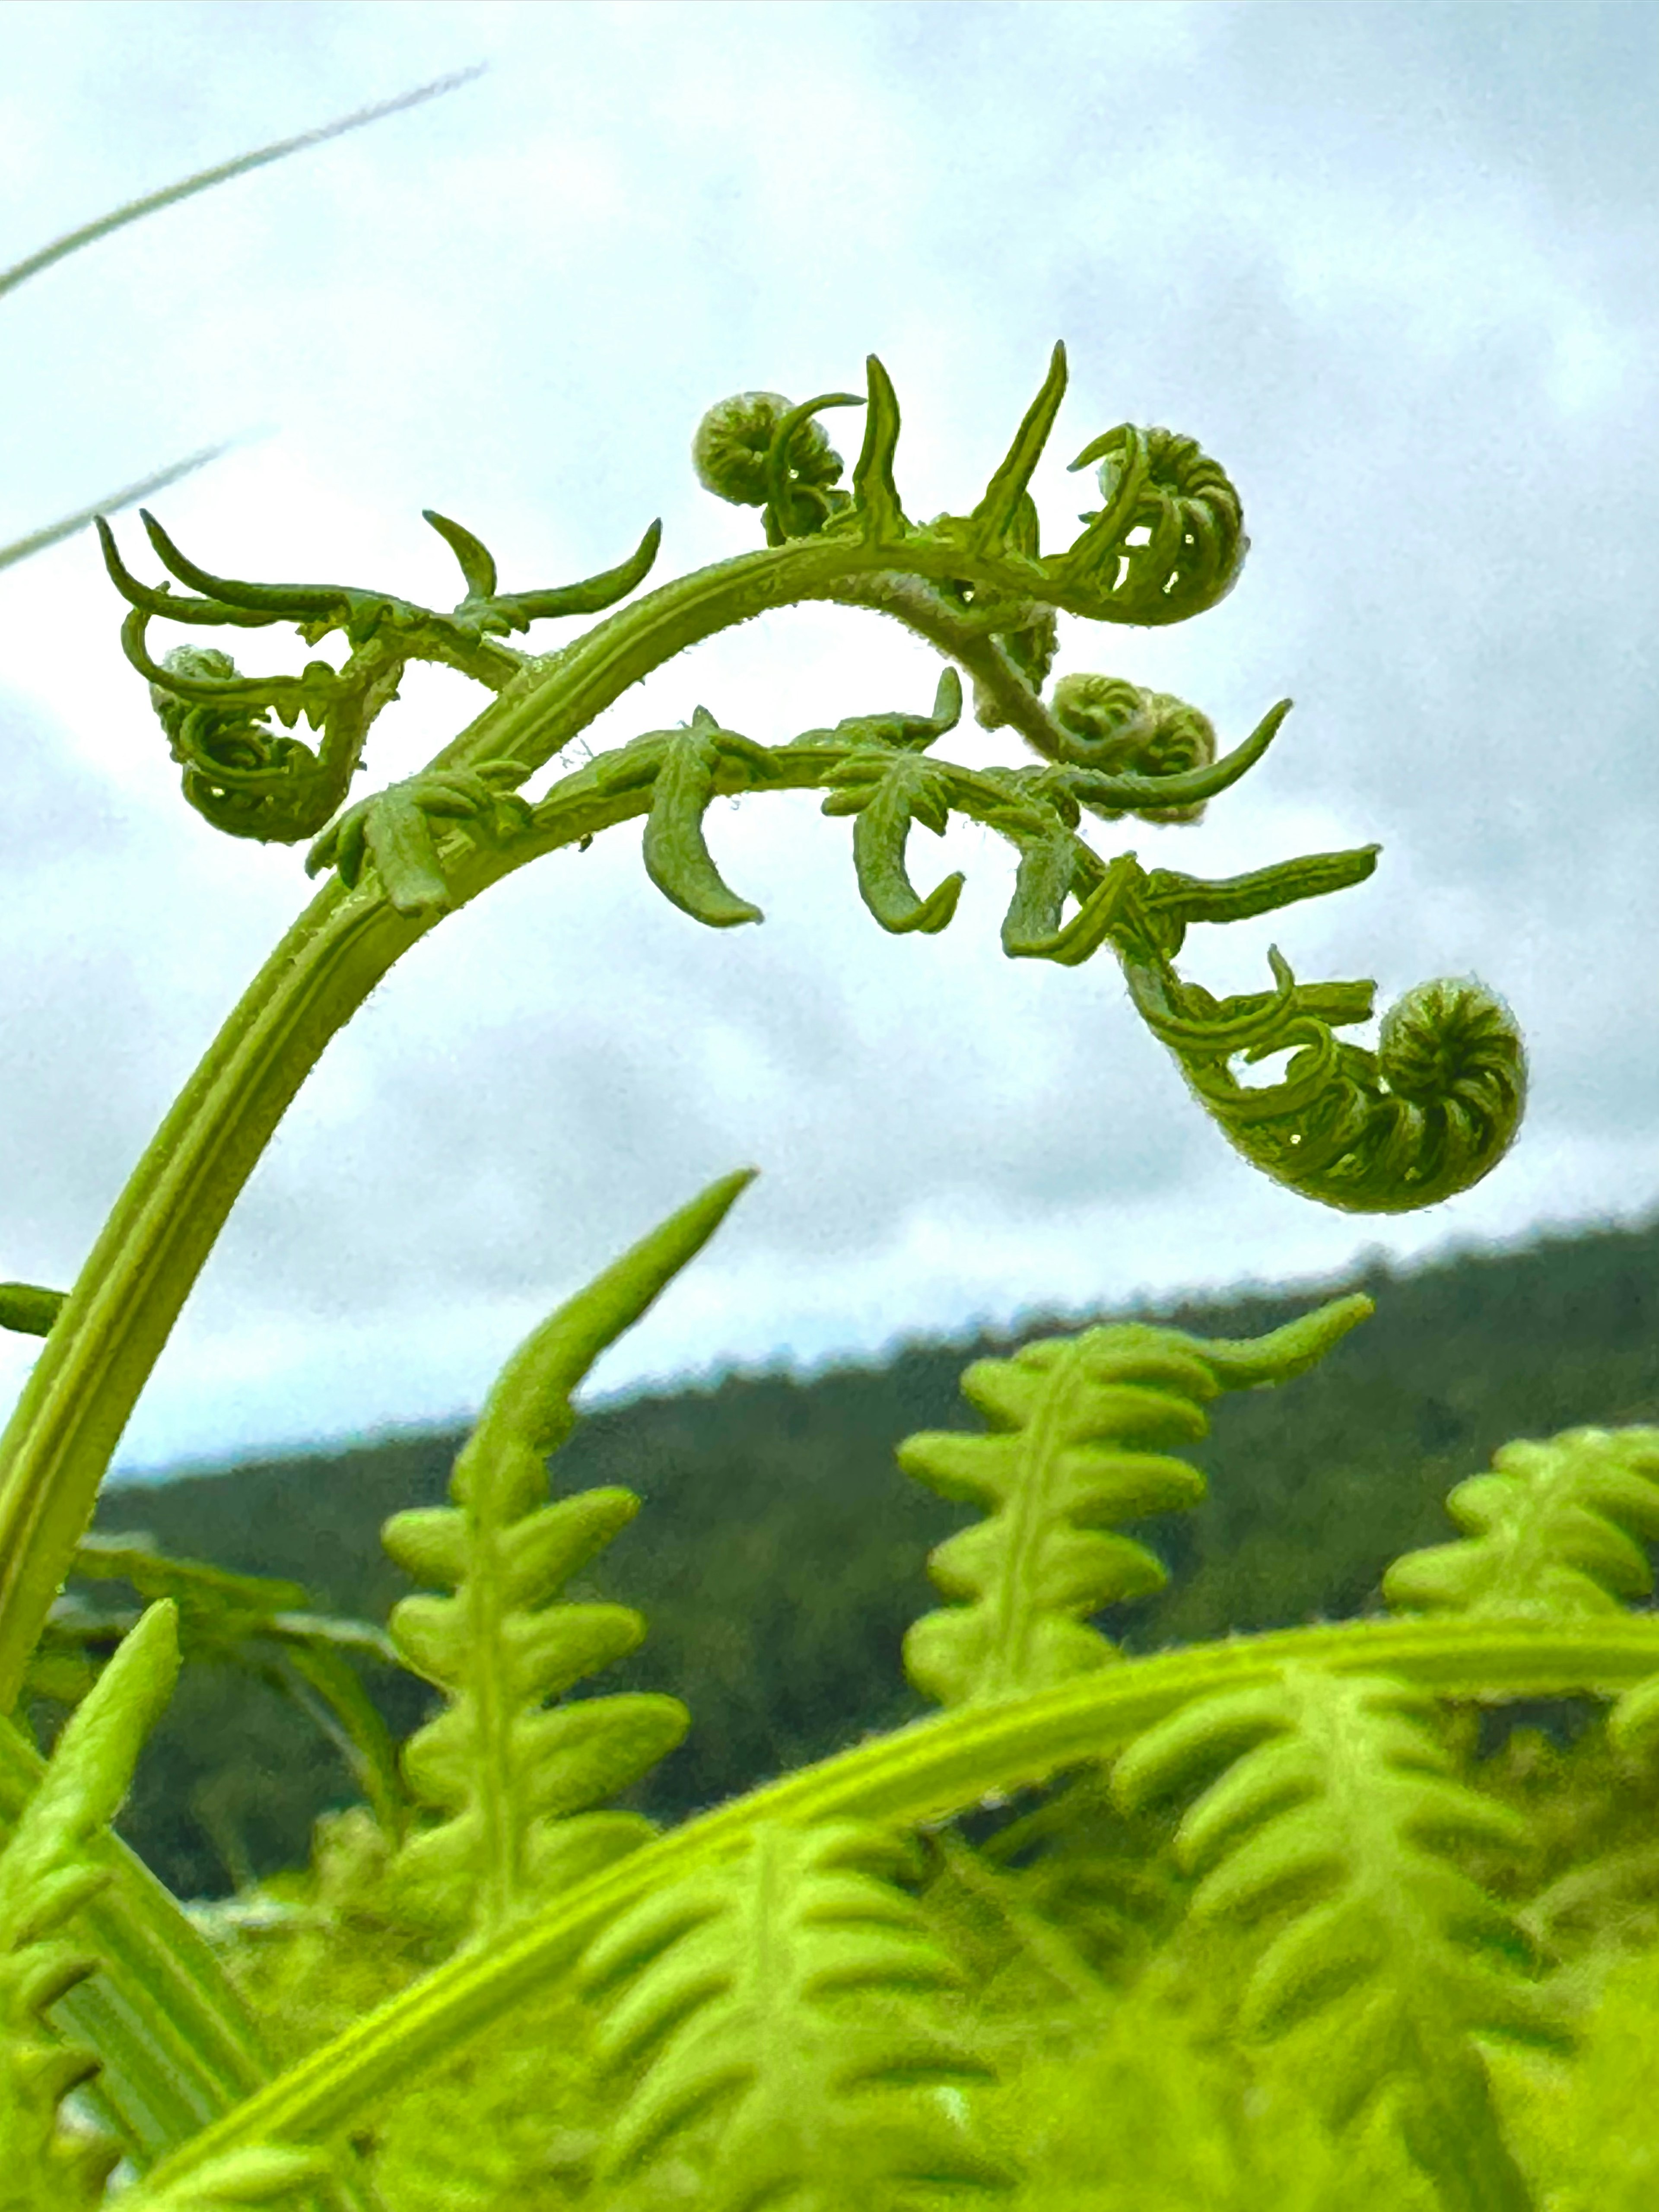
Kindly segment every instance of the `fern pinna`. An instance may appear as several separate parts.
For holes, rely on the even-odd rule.
[[[951,1537],[929,1555],[929,1572],[943,1594],[967,1601],[927,1615],[911,1626],[904,1647],[905,1670],[921,1692],[944,1705],[1028,1694],[1106,1664],[1119,1654],[1087,1616],[1163,1587],[1164,1565],[1139,1542],[1107,1532],[1115,1525],[1196,1504],[1205,1494],[1205,1477],[1185,1462],[1150,1447],[1198,1441],[1208,1429],[1203,1407],[1225,1389],[1270,1386],[1303,1372],[1372,1310],[1358,1294],[1337,1300],[1254,1342],[1205,1341],[1172,1329],[1128,1322],[1034,1340],[1009,1358],[980,1360],[963,1373],[962,1392],[993,1425],[988,1437],[940,1431],[911,1436],[898,1448],[900,1467],[940,1493],[988,1508],[988,1517]]]
[[[547,1504],[546,1460],[575,1424],[569,1396],[601,1351],[636,1319],[717,1227],[751,1176],[743,1171],[720,1181],[630,1251],[535,1331],[505,1366],[453,1470],[451,1507],[401,1512],[386,1523],[382,1538],[391,1556],[420,1580],[449,1584],[453,1596],[412,1595],[393,1607],[389,1632],[406,1663],[447,1693],[448,1707],[409,1740],[404,1765],[415,1794],[444,1817],[410,1838],[393,1870],[401,1900],[424,1917],[489,1936],[544,1897],[638,1845],[655,1831],[643,1814],[592,1809],[629,1785],[680,1741],[690,1717],[677,1698],[633,1692],[550,1705],[575,1682],[634,1649],[645,1632],[641,1615],[620,1605],[556,1603],[561,1589],[635,1513],[639,1500],[621,1488],[598,1490]]]

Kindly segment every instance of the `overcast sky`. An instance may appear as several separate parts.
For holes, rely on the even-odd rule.
[[[156,502],[182,544],[221,572],[359,582],[447,605],[458,586],[421,507],[455,515],[489,541],[509,585],[551,585],[613,563],[662,515],[659,580],[757,543],[755,519],[700,492],[687,452],[702,409],[733,390],[859,388],[866,350],[884,358],[905,410],[897,479],[913,516],[971,505],[1062,337],[1073,382],[1038,493],[1052,539],[1086,501],[1063,463],[1125,417],[1194,435],[1240,487],[1253,549],[1238,589],[1212,613],[1162,633],[1064,623],[1060,669],[1102,669],[1185,696],[1234,744],[1280,696],[1297,703],[1271,757],[1194,828],[1096,827],[1098,846],[1209,876],[1377,840],[1384,856],[1370,884],[1258,924],[1193,933],[1182,965],[1216,991],[1262,988],[1273,939],[1304,977],[1376,975],[1381,1005],[1430,975],[1477,973],[1510,1000],[1529,1040],[1533,1102],[1518,1146],[1487,1182],[1426,1214],[1365,1221],[1280,1191],[1232,1153],[1130,1010],[1109,953],[1076,970],[1004,960],[996,938],[1012,855],[972,830],[915,854],[919,882],[967,869],[957,920],[940,938],[887,938],[856,898],[846,830],[807,798],[748,798],[710,818],[725,872],[768,914],[763,927],[710,933],[664,902],[641,870],[637,826],[527,869],[424,940],[330,1050],[244,1195],[130,1426],[117,1465],[133,1470],[469,1412],[513,1344],[559,1298],[712,1176],[745,1163],[764,1172],[707,1255],[595,1375],[597,1388],[878,1349],[896,1337],[1196,1287],[1328,1276],[1369,1247],[1412,1255],[1651,1210],[1659,1200],[1655,586],[1659,570],[1659,9],[1635,5],[872,5],[28,4],[0,9],[0,266],[139,191],[475,62],[488,74],[444,99],[226,186],[68,259],[0,302],[0,544],[215,440],[235,450]],[[298,850],[224,839],[186,808],[143,690],[118,652],[119,606],[87,535],[0,575],[0,738],[8,856],[0,900],[0,1276],[66,1285],[155,1123],[266,951],[310,895]],[[873,617],[823,608],[770,617],[690,653],[604,716],[596,746],[711,710],[765,742],[867,708],[926,707],[938,672],[928,650]],[[370,743],[376,781],[411,772],[483,700],[457,676],[414,672]],[[1017,744],[968,731],[941,752],[1012,760]],[[0,1342],[0,1388],[15,1392],[35,1346]],[[297,665],[252,633],[244,665]]]

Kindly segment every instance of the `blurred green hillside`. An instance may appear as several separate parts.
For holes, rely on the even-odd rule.
[[[1451,1534],[1441,1501],[1503,1441],[1575,1426],[1659,1421],[1659,1223],[1547,1239],[1503,1254],[1468,1254],[1398,1275],[1377,1264],[1354,1282],[1111,1316],[1030,1317],[1011,1336],[908,1346],[884,1362],[796,1380],[784,1375],[732,1376],[712,1387],[605,1405],[585,1420],[552,1466],[556,1492],[621,1483],[643,1498],[641,1512],[571,1594],[635,1604],[651,1623],[643,1647],[590,1687],[672,1690],[691,1707],[693,1732],[630,1801],[670,1820],[923,1710],[902,1683],[899,1644],[908,1622],[936,1601],[923,1566],[927,1550],[969,1516],[896,1472],[894,1445],[918,1428],[979,1425],[957,1390],[969,1360],[1096,1318],[1156,1319],[1203,1335],[1254,1335],[1341,1289],[1366,1289],[1378,1310],[1313,1373],[1283,1389],[1222,1399],[1196,1459],[1211,1479],[1206,1504],[1139,1530],[1170,1565],[1169,1589],[1100,1623],[1135,1650],[1366,1610],[1393,1556]],[[106,1532],[146,1530],[166,1552],[303,1583],[319,1607],[379,1621],[409,1584],[378,1548],[379,1525],[392,1510],[441,1498],[459,1431],[410,1431],[347,1449],[106,1490],[97,1522]],[[143,1765],[124,1831],[175,1891],[204,1896],[305,1857],[314,1815],[355,1794],[339,1759],[297,1713],[254,1681],[204,1668],[189,1671]],[[370,1686],[399,1733],[414,1726],[428,1707],[423,1686],[389,1670]]]

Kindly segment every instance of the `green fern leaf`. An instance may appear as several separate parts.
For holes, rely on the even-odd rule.
[[[950,813],[949,774],[942,766],[915,752],[897,752],[872,746],[860,749],[829,774],[832,788],[821,810],[828,815],[854,815],[854,847],[857,879],[865,903],[877,921],[891,933],[934,933],[944,928],[953,916],[964,879],[960,872],[951,874],[924,898],[916,892],[906,869],[906,848],[911,826],[917,822],[937,835],[945,833]]]
[[[1268,1337],[1249,1343],[1209,1342],[1139,1323],[1094,1327],[1074,1336],[1037,1340],[1008,1359],[978,1361],[963,1374],[963,1393],[988,1418],[994,1433],[921,1432],[899,1445],[899,1466],[942,1495],[987,1507],[990,1517],[954,1534],[929,1555],[929,1574],[945,1596],[966,1601],[915,1622],[904,1642],[904,1666],[915,1686],[945,1705],[1029,1694],[1112,1662],[1118,1650],[1086,1618],[1108,1606],[1161,1589],[1166,1571],[1146,1547],[1107,1531],[1115,1525],[1199,1502],[1205,1478],[1185,1462],[1147,1447],[1195,1442],[1207,1431],[1203,1404],[1224,1389],[1271,1384],[1303,1370],[1371,1310],[1368,1300],[1351,1297],[1327,1306]]]
[[[85,1846],[108,1826],[127,1791],[139,1747],[171,1692],[179,1664],[175,1608],[164,1601],[145,1613],[63,1730],[45,1774],[0,1855],[0,2212],[77,2212],[102,2201],[105,2180],[120,2153],[118,2144],[64,2126],[59,2109],[64,2099],[97,2074],[100,2062],[92,2050],[61,2043],[45,2025],[44,2014],[96,1969],[97,1961],[61,1933],[108,1877],[85,1858]]]
[[[1583,1427],[1545,1441],[1507,1443],[1493,1455],[1492,1471],[1459,1483],[1447,1498],[1448,1512],[1465,1533],[1462,1540],[1406,1554],[1388,1569],[1382,1589],[1389,1604],[1404,1610],[1452,1609],[1485,1615],[1558,1615],[1613,1612],[1651,1591],[1654,1579],[1644,1544],[1659,1538],[1659,1429],[1632,1427],[1615,1431]]]
[[[642,842],[645,866],[652,881],[669,901],[708,927],[724,928],[763,919],[760,909],[735,894],[721,878],[707,847],[702,822],[715,793],[715,778],[722,751],[743,745],[764,764],[763,750],[720,728],[707,709],[698,708],[689,729],[667,733]]]
[[[1532,2200],[1501,2129],[1475,2036],[1494,2035],[1563,2053],[1574,2046],[1563,2000],[1528,1978],[1527,1939],[1506,1909],[1460,1870],[1451,1853],[1460,1843],[1526,1852],[1532,1833],[1520,1814],[1463,1784],[1435,1731],[1432,1696],[1387,1679],[1288,1667],[1276,1685],[1200,1699],[1140,1737],[1116,1764],[1113,1794],[1133,1810],[1207,1772],[1214,1776],[1176,1831],[1177,1857],[1199,1880],[1191,1908],[1199,1919],[1273,1927],[1243,1994],[1240,2024],[1265,2039],[1317,2025],[1316,2094],[1332,2126],[1352,2125],[1387,2088],[1396,2090],[1405,2140],[1449,2205],[1462,2212],[1527,2212]]]
[[[715,2153],[703,2202],[712,2212],[843,2212],[843,2207],[898,2208],[1004,2196],[1014,2182],[931,2092],[989,2078],[991,2069],[939,2021],[937,1999],[961,1987],[962,1973],[934,1941],[919,1906],[891,1879],[910,1868],[910,1846],[870,1823],[836,1822],[813,1828],[763,1826],[742,1856],[700,1871],[620,1917],[588,1949],[581,1970],[587,1992],[607,2008],[598,2045],[606,2068],[636,2074],[600,2161],[600,2179],[619,2183],[640,2175],[697,2129]]]
[[[709,1237],[751,1176],[747,1170],[717,1182],[544,1322],[507,1362],[453,1468],[451,1507],[402,1512],[386,1522],[382,1540],[392,1559],[420,1580],[451,1587],[453,1596],[415,1595],[393,1607],[389,1631],[404,1663],[447,1693],[447,1708],[408,1741],[403,1763],[412,1791],[442,1818],[407,1841],[391,1873],[404,1907],[438,1923],[490,1932],[648,1838],[655,1828],[642,1814],[593,1809],[635,1780],[681,1741],[690,1718],[678,1699],[651,1694],[613,1694],[550,1706],[574,1684],[635,1648],[645,1632],[641,1615],[620,1605],[556,1603],[562,1587],[634,1516],[639,1500],[622,1488],[600,1489],[546,1504],[546,1459],[574,1425],[571,1394],[599,1352],[639,1316]]]

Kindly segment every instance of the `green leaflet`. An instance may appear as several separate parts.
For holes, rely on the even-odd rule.
[[[1634,1426],[1614,1431],[1585,1428],[1564,1432],[1545,1442],[1513,1441],[1493,1454],[1492,1471],[1461,1482],[1448,1496],[1448,1512],[1465,1532],[1462,1540],[1402,1555],[1384,1574],[1383,1595],[1399,1611],[1454,1610],[1475,1616],[1543,1617],[1615,1613],[1652,1592],[1654,1574],[1644,1547],[1659,1538],[1659,1428]],[[1659,1741],[1659,1674],[1624,1692],[1608,1716],[1609,1736],[1616,1748],[1631,1756],[1646,1755]]]
[[[333,866],[348,889],[356,888],[366,862],[372,861],[382,888],[396,911],[413,920],[433,920],[449,910],[452,902],[449,885],[438,856],[433,825],[434,819],[463,819],[483,838],[495,842],[529,827],[532,810],[510,787],[523,779],[526,771],[517,761],[488,761],[468,771],[428,772],[392,786],[343,811],[312,844],[305,864],[308,876]]]
[[[1528,1943],[1510,1911],[1459,1869],[1454,1854],[1460,1844],[1527,1852],[1532,1832],[1520,1814],[1463,1784],[1437,1733],[1435,1698],[1400,1680],[1287,1666],[1273,1685],[1200,1698],[1143,1735],[1117,1761],[1112,1789],[1130,1810],[1224,1768],[1183,1815],[1175,1839],[1181,1862],[1200,1878],[1191,1909],[1202,1920],[1227,1918],[1262,1929],[1263,1946],[1243,1996],[1241,2025],[1265,2039],[1307,2027],[1310,2083],[1330,2124],[1341,2130],[1358,2121],[1383,2091],[1394,2088],[1405,2141],[1449,2212],[1532,2212],[1532,2197],[1504,2136],[1475,2036],[1495,2035],[1561,2054],[1575,2043],[1563,2001],[1529,1978]]]
[[[929,1573],[944,1595],[964,1601],[918,1620],[904,1640],[905,1670],[922,1692],[945,1706],[1025,1695],[1105,1665],[1120,1655],[1087,1617],[1108,1606],[1160,1589],[1166,1577],[1162,1564],[1140,1544],[1105,1530],[1157,1513],[1197,1504],[1205,1492],[1204,1477],[1186,1462],[1149,1447],[1197,1441],[1207,1431],[1202,1404],[1225,1389],[1274,1383],[1303,1371],[1371,1310],[1369,1299],[1349,1297],[1255,1342],[1206,1342],[1173,1330],[1135,1323],[1095,1327],[1074,1336],[1039,1339],[1009,1358],[978,1361],[963,1373],[963,1393],[992,1423],[990,1436],[923,1431],[898,1447],[900,1468],[942,1494],[988,1508],[988,1518],[951,1536],[929,1555]]]
[[[45,2028],[44,2014],[96,1968],[97,1961],[61,1933],[108,1877],[88,1860],[85,1848],[108,1826],[126,1793],[141,1744],[171,1693],[179,1663],[174,1607],[165,1600],[149,1609],[117,1650],[100,1679],[65,1725],[45,1773],[0,1855],[0,2212],[70,2212],[101,2201],[105,2179],[120,2153],[118,2144],[64,2130],[58,2116],[61,2100],[98,2072],[95,2052],[60,2041]]]
[[[843,2212],[852,2205],[879,2212],[1005,2199],[1015,2181],[930,2092],[989,2078],[990,2069],[943,2025],[938,1999],[960,1988],[963,1977],[935,1941],[919,1907],[892,1880],[911,1863],[909,1847],[878,1824],[839,1821],[803,1829],[774,1822],[760,1827],[739,1856],[693,1873],[617,1918],[584,1954],[582,1984],[607,2008],[599,2048],[612,2069],[642,2069],[626,2092],[599,2163],[601,2182],[625,2183],[646,2172],[691,2130],[714,2154],[699,2203],[711,2212]]]
[[[723,760],[735,759],[747,774],[763,778],[770,774],[771,755],[738,733],[724,730],[705,708],[697,707],[690,726],[635,743],[658,745],[652,801],[643,840],[643,858],[650,879],[673,904],[710,927],[727,927],[763,920],[762,910],[735,895],[721,878],[708,852],[702,827],[703,817],[715,794],[717,773]]]
[[[965,879],[960,872],[952,873],[923,899],[911,884],[905,864],[906,847],[913,822],[942,836],[947,825],[950,811],[949,771],[915,752],[882,753],[872,748],[858,750],[830,772],[831,792],[822,804],[824,814],[854,816],[854,854],[859,888],[868,909],[883,927],[893,933],[935,933],[949,925]]]
[[[46,1336],[68,1293],[21,1283],[0,1283],[0,1327],[19,1333]]]
[[[1035,543],[1028,543],[1029,483],[1056,419],[1068,378],[1064,343],[1055,343],[1046,380],[1024,417],[1009,451],[967,522],[965,537],[975,553],[994,557],[1007,550],[1012,540],[1017,550],[1036,554]]]
[[[868,398],[864,441],[852,477],[854,502],[848,519],[855,520],[868,544],[879,545],[902,541],[909,529],[895,483],[892,464],[900,428],[900,411],[892,381],[878,357],[872,353],[866,359]]]
[[[1543,1443],[1517,1441],[1494,1453],[1492,1471],[1461,1482],[1449,1494],[1446,1510],[1465,1534],[1456,1541],[1407,1553],[1393,1563],[1383,1577],[1382,1595],[1395,1609],[1430,1611],[1444,1608],[1490,1615],[1557,1615],[1615,1611],[1652,1591],[1654,1576],[1643,1545],[1659,1538],[1659,1428],[1583,1429],[1565,1431]]]
[[[574,1425],[570,1396],[599,1353],[638,1317],[711,1236],[752,1175],[745,1170],[714,1183],[544,1322],[507,1361],[456,1462],[450,1486],[453,1506],[402,1512],[387,1522],[382,1538],[391,1556],[420,1581],[452,1587],[454,1596],[413,1595],[392,1609],[390,1633],[406,1664],[446,1692],[448,1708],[409,1739],[404,1765],[415,1795],[444,1817],[408,1839],[392,1871],[401,1901],[426,1918],[488,1935],[650,1838],[655,1829],[642,1814],[592,1809],[632,1783],[682,1740],[689,1717],[676,1698],[621,1693],[550,1705],[578,1680],[634,1649],[645,1632],[641,1615],[619,1605],[555,1603],[561,1588],[634,1516],[639,1501],[624,1490],[602,1488],[547,1504],[545,1460]]]

